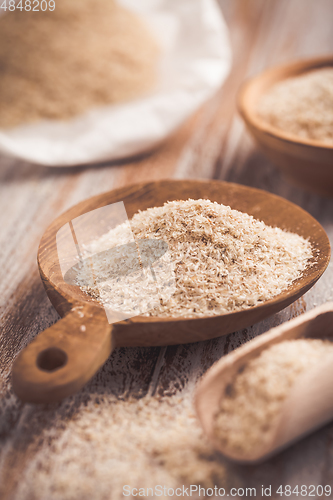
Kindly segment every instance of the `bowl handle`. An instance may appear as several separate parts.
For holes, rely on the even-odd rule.
[[[112,333],[112,326],[108,323],[104,309],[87,304],[83,305],[78,304],[63,318],[55,324],[39,334],[26,348],[22,350],[15,360],[12,371],[12,378],[13,390],[21,400],[31,403],[49,403],[58,401],[80,390],[83,386],[97,371],[104,363],[114,348],[114,343]]]

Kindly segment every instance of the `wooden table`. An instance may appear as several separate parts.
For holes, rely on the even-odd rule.
[[[89,168],[45,168],[1,156],[0,161],[0,263],[0,349],[1,391],[0,416],[0,498],[20,500],[95,500],[124,498],[131,488],[143,487],[141,494],[153,494],[146,488],[163,487],[155,492],[158,499],[172,493],[162,489],[184,485],[185,490],[174,492],[186,496],[190,484],[207,488],[215,485],[223,489],[256,487],[256,497],[261,498],[261,486],[272,486],[272,498],[281,498],[275,492],[280,485],[333,485],[333,424],[329,425],[264,464],[250,467],[229,464],[211,450],[202,436],[192,410],[193,389],[200,376],[219,358],[262,332],[333,298],[333,268],[332,264],[315,287],[289,308],[261,323],[219,339],[195,344],[160,348],[136,348],[118,349],[88,385],[78,394],[56,405],[38,406],[21,403],[11,391],[10,372],[14,357],[38,333],[56,321],[58,317],[48,300],[39,277],[36,261],[38,242],[48,224],[65,209],[88,197],[129,183],[167,178],[210,178],[227,180],[265,189],[297,203],[319,220],[333,241],[333,201],[300,190],[285,182],[276,168],[265,159],[253,144],[235,110],[235,94],[244,78],[272,65],[300,58],[333,53],[333,0],[219,0],[230,29],[233,49],[233,69],[223,89],[157,151],[150,155],[130,161]]]

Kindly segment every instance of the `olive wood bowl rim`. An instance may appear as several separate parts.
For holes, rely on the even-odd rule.
[[[273,126],[260,117],[253,109],[254,105],[248,104],[248,95],[256,86],[264,80],[269,79],[275,80],[269,85],[267,85],[266,90],[276,84],[284,80],[308,73],[316,69],[327,67],[333,67],[333,55],[306,59],[302,59],[291,63],[280,65],[276,65],[265,70],[253,77],[248,78],[241,86],[238,92],[237,99],[237,107],[240,114],[247,124],[270,137],[279,139],[290,144],[311,148],[325,150],[333,153],[333,144],[331,145],[318,140],[303,138],[291,133],[284,132],[283,130]],[[287,76],[280,76],[285,73],[291,73]],[[259,102],[257,98],[255,105]]]
[[[138,189],[148,186],[154,187],[168,183],[175,183],[184,182],[184,180],[164,179],[164,180],[136,183],[131,184],[118,188],[87,198],[72,206],[53,220],[51,224],[46,228],[40,241],[37,257],[38,266],[41,277],[45,287],[45,282],[51,282],[54,290],[62,297],[64,306],[64,313],[55,308],[62,317],[75,307],[82,306],[86,303],[98,310],[104,309],[102,305],[96,301],[92,299],[82,291],[73,286],[75,290],[75,294],[79,294],[80,298],[74,297],[67,292],[62,290],[62,283],[71,288],[72,286],[67,284],[62,280],[59,286],[52,281],[44,272],[43,267],[43,248],[45,245],[45,241],[50,235],[53,236],[53,244],[56,244],[56,235],[58,230],[71,219],[95,209],[110,204],[103,202],[109,198],[112,192],[114,196],[126,189],[130,189],[134,187]],[[254,193],[263,193],[274,199],[281,200],[285,203],[290,205],[305,214],[307,218],[313,219],[314,223],[319,226],[323,234],[326,238],[327,249],[325,260],[317,270],[319,276],[315,279],[308,275],[305,280],[302,276],[289,285],[286,289],[276,296],[258,305],[251,307],[217,315],[194,317],[171,317],[145,316],[139,315],[126,320],[117,322],[117,324],[138,323],[161,323],[165,322],[170,323],[187,322],[195,320],[197,322],[204,322],[208,319],[217,318],[230,317],[248,312],[257,309],[263,310],[276,303],[283,302],[290,294],[295,295],[297,290],[306,289],[300,296],[311,288],[316,281],[320,278],[327,268],[330,262],[331,248],[329,239],[326,232],[319,222],[301,207],[280,196],[261,189],[235,183],[217,180],[196,179],[187,180],[188,183],[199,184],[205,183],[208,184],[212,183],[250,190]],[[93,207],[89,210],[81,211],[82,207],[87,205],[87,201]],[[315,261],[305,269],[315,266]],[[62,277],[58,260],[59,274]],[[300,282],[304,284],[298,288]],[[95,204],[98,200],[98,206]]]

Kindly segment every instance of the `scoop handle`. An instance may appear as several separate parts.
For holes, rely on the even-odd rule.
[[[17,396],[25,402],[34,403],[47,403],[56,402],[79,391],[84,385],[97,371],[104,363],[114,349],[114,343],[112,333],[112,326],[108,323],[104,309],[88,305],[75,305],[69,313],[55,324],[39,334],[27,347],[22,350],[15,360],[12,371],[12,381],[13,389]]]

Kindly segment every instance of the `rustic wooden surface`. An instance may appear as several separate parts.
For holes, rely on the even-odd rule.
[[[221,339],[183,346],[118,349],[83,391],[59,405],[37,406],[22,403],[11,393],[10,370],[14,357],[35,335],[57,321],[58,316],[47,299],[38,274],[36,257],[39,239],[50,222],[65,209],[90,196],[137,181],[147,181],[165,178],[216,178],[262,188],[285,197],[309,211],[324,227],[333,243],[333,201],[307,193],[286,183],[277,170],[255,148],[235,110],[235,95],[243,79],[271,65],[305,57],[333,53],[333,1],[326,0],[219,0],[230,29],[234,56],[232,73],[222,90],[193,117],[185,123],[178,133],[153,154],[133,161],[87,168],[44,168],[4,157],[0,157],[0,262],[0,348],[1,391],[0,414],[0,499],[77,500],[123,498],[122,485],[153,487],[157,484],[173,487],[177,485],[199,484],[206,487],[211,484],[221,487],[257,487],[256,497],[261,498],[261,485],[272,486],[272,498],[281,498],[274,492],[279,485],[333,484],[333,423],[327,426],[266,463],[255,466],[232,466],[206,448],[192,413],[191,402],[195,382],[214,361],[262,332],[333,298],[333,263],[317,285],[295,304],[268,320]]]

